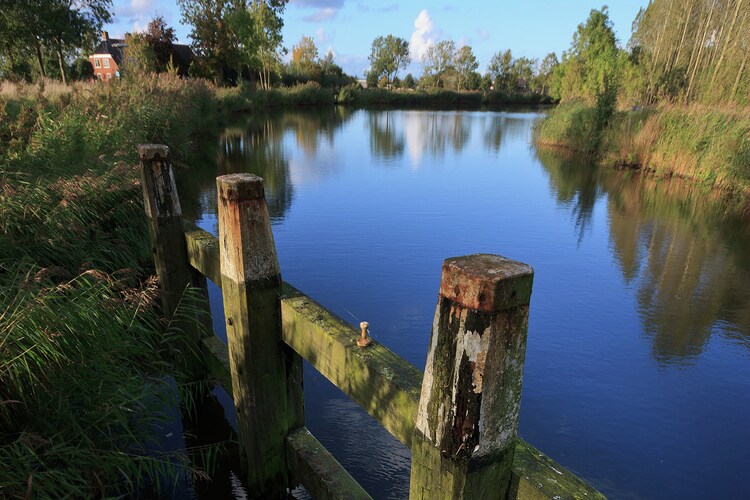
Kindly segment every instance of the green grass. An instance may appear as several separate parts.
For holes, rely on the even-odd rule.
[[[547,116],[535,125],[535,140],[538,145],[563,147],[595,156],[610,164],[643,168],[661,176],[679,176],[735,193],[750,193],[750,111],[741,109],[713,108],[698,105],[684,106],[662,106],[654,108],[615,112],[603,129],[598,130],[594,108],[580,103],[566,103],[550,111]],[[591,139],[597,135],[601,138],[599,146]]]
[[[156,430],[178,398],[163,380],[174,373],[171,338],[181,333],[160,319],[156,285],[142,202],[135,148],[138,143],[158,141],[169,145],[178,161],[188,162],[193,154],[192,135],[214,125],[216,102],[214,89],[202,81],[185,81],[164,75],[108,85],[77,86],[49,97],[44,94],[0,95],[0,305],[0,464],[0,497],[32,496],[46,498],[130,495],[192,472],[183,454],[154,455],[149,449]],[[194,314],[191,300],[186,300],[179,314]]]

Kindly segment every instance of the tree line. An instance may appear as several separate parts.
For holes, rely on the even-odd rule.
[[[513,57],[511,50],[500,51],[493,55],[484,74],[478,72],[479,64],[471,46],[463,45],[458,48],[453,40],[443,40],[429,46],[422,62],[422,75],[416,79],[410,72],[402,80],[398,78],[398,71],[406,69],[411,61],[408,42],[404,39],[390,35],[376,37],[372,44],[369,58],[370,68],[365,75],[368,87],[412,88],[439,88],[459,91],[474,90],[488,91],[493,90],[507,94],[532,93],[543,95],[548,93],[552,71],[559,61],[554,53],[550,53],[541,61],[525,57]]]
[[[103,24],[111,21],[111,0],[0,0],[0,78],[29,80],[47,76],[61,79],[65,83],[70,76],[76,78],[83,74],[93,74],[87,60],[78,58],[82,49],[93,47]]]
[[[438,88],[454,90],[548,95],[561,101],[580,100],[612,108],[617,101],[621,105],[650,105],[661,101],[747,104],[750,44],[750,0],[652,0],[634,19],[631,40],[623,48],[616,38],[607,8],[595,10],[574,31],[570,47],[560,55],[550,53],[542,59],[515,57],[510,50],[498,51],[491,58],[484,73],[478,72],[479,64],[471,46],[457,46],[450,38],[430,45],[422,62],[422,75],[398,77],[411,63],[409,42],[390,33],[373,39],[366,76],[367,87],[410,88]],[[261,88],[314,81],[325,87],[340,87],[356,81],[337,65],[331,52],[321,57],[312,37],[304,36],[293,47],[289,64],[282,63],[287,51],[282,44],[283,15],[288,0],[178,0],[183,22],[189,26],[195,58],[188,74],[213,80],[220,85],[253,81]],[[111,0],[0,0],[0,78],[31,80],[46,76],[63,79],[90,76],[90,63],[81,57],[94,47],[103,24],[111,21]],[[172,71],[168,56],[175,32],[160,17],[152,20],[145,32],[126,35],[125,66],[134,71]]]
[[[610,107],[617,101],[622,106],[641,106],[667,102],[688,104],[694,102],[713,104],[733,103],[746,106],[750,92],[750,71],[748,67],[750,49],[750,2],[743,0],[652,0],[646,8],[640,10],[633,24],[632,36],[624,48],[618,45],[606,7],[591,12],[587,20],[578,26],[569,49],[563,53],[561,62],[554,68],[550,81],[551,94],[562,101],[581,100],[591,103],[609,102]]]

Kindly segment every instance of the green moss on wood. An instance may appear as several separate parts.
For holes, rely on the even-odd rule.
[[[293,292],[287,288],[290,293],[282,300],[282,334],[283,340],[379,422],[392,434],[409,447],[421,388],[421,374],[419,370],[377,342],[366,348],[359,348],[356,342],[360,332],[340,319],[308,297],[297,293],[292,296]]]
[[[321,444],[309,432],[306,428],[301,428],[289,434],[287,438],[287,461],[292,475],[293,483],[301,483],[310,494],[316,499],[326,500],[331,499],[367,499],[371,498],[366,492]]]
[[[509,499],[605,499],[604,495],[534,447],[519,438],[516,441],[513,465],[513,474]]]
[[[216,237],[187,221],[183,221],[185,226],[185,238],[187,246],[187,252],[190,265],[204,275],[219,287],[221,286],[220,258],[218,240]]]
[[[211,336],[201,340],[202,349],[207,369],[209,374],[220,382],[227,392],[231,394],[232,390],[230,365],[228,347],[222,340],[215,336]]]

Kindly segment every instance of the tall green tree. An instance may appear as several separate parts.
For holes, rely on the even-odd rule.
[[[258,72],[262,87],[266,88],[270,86],[270,75],[279,68],[283,22],[282,15],[288,0],[178,0],[182,15],[182,21],[192,26],[190,36],[193,41],[192,45],[202,64],[208,68],[218,84],[223,84],[225,69],[235,67],[241,75],[243,67],[248,67]]]
[[[546,55],[542,60],[539,66],[535,80],[536,80],[535,88],[540,94],[549,95],[551,88],[551,81],[556,67],[558,66],[559,62],[557,55],[553,52]]]
[[[244,7],[244,3],[240,0],[177,0],[181,13],[182,22],[192,26],[190,34],[193,49],[202,65],[206,67],[207,72],[211,74],[219,85],[223,84],[224,78],[224,71],[226,67],[234,67],[238,58],[238,48],[239,42],[228,21],[228,17],[231,13]]]
[[[0,41],[0,48],[12,65],[21,59],[27,57],[35,60],[39,75],[43,77],[47,75],[47,66],[44,61],[51,52],[57,61],[59,72],[63,82],[67,82],[66,73],[67,60],[69,56],[92,44],[104,23],[111,21],[111,0],[0,0]]]
[[[149,22],[144,33],[145,40],[153,49],[156,61],[156,65],[155,69],[158,71],[166,71],[167,66],[173,53],[173,45],[176,38],[173,28],[169,27],[162,16],[158,16]]]
[[[405,69],[411,60],[409,54],[409,43],[404,39],[390,35],[384,36],[379,36],[372,42],[371,53],[369,57],[370,65],[370,69],[369,73],[373,73],[378,79],[382,76],[386,77],[387,82],[391,83],[400,69]]]
[[[442,80],[446,71],[454,67],[455,43],[451,40],[444,40],[429,46],[425,55],[423,66],[424,75],[430,79],[435,87],[441,87]]]
[[[513,67],[513,57],[510,49],[504,51],[498,52],[492,56],[488,65],[487,71],[494,85],[496,91],[504,92],[509,94],[515,92],[516,84],[512,71]]]
[[[713,0],[709,2],[698,0],[652,0],[645,9],[641,9],[633,25],[633,33],[629,45],[633,51],[640,50],[642,62],[641,69],[646,79],[646,101],[651,102],[663,99],[672,100],[714,102],[732,101],[747,104],[750,91],[750,71],[747,66],[750,48],[750,2],[746,0]]]
[[[560,80],[559,86],[560,98],[564,100],[575,99],[582,99],[592,103],[605,93],[616,92],[618,76],[618,49],[616,39],[608,13],[608,8],[604,7],[600,10],[592,10],[586,22],[579,24],[573,38],[570,49],[563,53],[563,60],[557,69]]]
[[[123,51],[123,76],[127,78],[136,78],[148,73],[157,71],[158,59],[155,49],[149,42],[145,34],[141,33],[127,33],[125,36],[125,42],[126,46]]]
[[[458,83],[457,81],[458,90],[462,90],[467,87],[467,82],[471,79],[473,74],[477,69],[479,65],[477,60],[470,46],[466,45],[458,49],[455,55],[454,60],[455,67],[458,77]]]

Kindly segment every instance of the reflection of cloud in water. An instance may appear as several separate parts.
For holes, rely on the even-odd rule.
[[[405,113],[403,118],[407,150],[413,169],[419,168],[425,151],[429,151],[433,157],[442,157],[449,146],[456,152],[461,152],[469,141],[471,128],[467,122],[470,118],[465,113],[447,112],[433,112],[414,111]]]
[[[305,185],[318,182],[336,172],[340,167],[340,163],[337,158],[334,148],[328,143],[320,142],[317,151],[314,155],[310,155],[305,152],[303,154],[291,156],[288,161],[289,173],[292,184],[296,186]]]
[[[419,168],[426,145],[426,133],[424,129],[421,125],[422,121],[418,113],[412,112],[406,112],[404,115],[404,126],[405,132],[407,153],[411,162],[411,166],[415,169]]]

